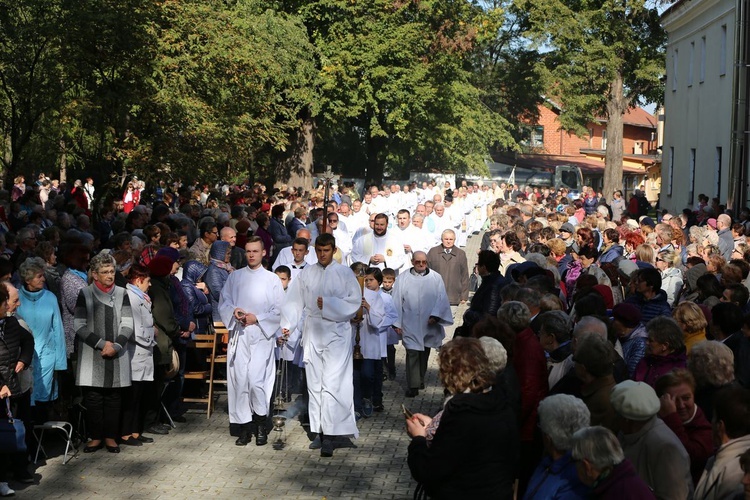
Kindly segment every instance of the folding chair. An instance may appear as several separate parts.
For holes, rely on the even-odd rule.
[[[71,423],[62,421],[48,421],[43,424],[34,426],[33,431],[34,435],[37,440],[38,444],[35,456],[34,463],[37,463],[40,450],[47,459],[47,455],[42,445],[45,431],[50,430],[60,430],[65,436],[66,446],[63,460],[63,464],[67,464],[68,460],[68,452],[72,446],[76,452],[70,457],[72,458],[77,454],[77,450],[73,445],[72,441],[73,435],[73,427]]]

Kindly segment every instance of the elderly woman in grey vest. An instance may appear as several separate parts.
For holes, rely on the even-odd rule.
[[[105,446],[110,453],[119,453],[120,449],[116,442],[119,432],[122,389],[131,385],[131,369],[127,345],[133,335],[133,320],[129,298],[125,289],[115,286],[115,259],[108,253],[103,252],[92,258],[90,271],[94,282],[81,290],[75,308],[74,323],[77,339],[78,360],[76,382],[83,390],[84,405],[87,409],[87,427],[91,440],[84,449],[85,453],[95,452]]]

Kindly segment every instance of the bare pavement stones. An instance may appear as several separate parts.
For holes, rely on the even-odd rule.
[[[45,446],[51,457],[45,461],[41,457],[36,472],[37,484],[29,485],[12,484],[18,498],[40,499],[65,498],[169,499],[216,498],[271,499],[412,499],[415,483],[411,477],[406,461],[409,439],[405,432],[401,404],[405,404],[412,412],[433,415],[440,409],[443,397],[437,374],[437,353],[431,355],[425,389],[415,398],[405,399],[404,349],[397,347],[397,379],[384,382],[384,411],[358,422],[360,437],[353,441],[357,448],[337,447],[332,458],[321,458],[317,450],[309,450],[309,435],[296,418],[286,424],[286,446],[279,451],[270,446],[237,447],[228,431],[228,415],[224,412],[225,396],[220,397],[216,411],[208,421],[204,412],[192,411],[187,414],[187,423],[181,424],[167,436],[154,436],[156,442],[140,447],[122,447],[121,454],[110,454],[103,451],[91,454],[78,453],[66,466],[62,464],[62,450],[56,447],[56,439],[45,438]],[[473,268],[481,239],[481,233],[470,238],[465,249],[469,260],[469,269]],[[466,307],[461,305],[456,313],[457,325]],[[452,338],[454,328],[450,328],[445,339]],[[270,432],[269,440],[273,441],[275,434]]]

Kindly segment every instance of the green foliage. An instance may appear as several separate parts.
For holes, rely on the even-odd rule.
[[[0,158],[6,174],[11,178],[28,159],[24,155],[24,150],[33,140],[45,115],[60,105],[66,85],[63,77],[59,22],[61,7],[60,2],[53,0],[42,2],[31,0],[0,0],[0,127],[6,148]]]
[[[317,147],[323,163],[330,163],[351,174],[362,172],[365,166],[368,179],[380,180],[386,170],[395,175],[427,168],[452,171],[482,171],[488,149],[495,144],[512,145],[507,122],[481,101],[481,92],[473,85],[467,66],[467,58],[475,46],[477,11],[466,0],[413,2],[384,0],[361,2],[342,0],[321,0],[301,6],[301,12],[320,55],[321,115],[318,120],[320,141]]]
[[[624,86],[623,102],[617,103],[617,107],[625,110],[631,105],[659,102],[663,95],[664,51],[666,35],[660,25],[656,4],[640,0],[624,2],[620,0],[517,0],[515,8],[524,17],[528,27],[527,35],[543,50],[537,68],[546,85],[548,95],[562,100],[563,110],[560,119],[565,128],[583,133],[587,123],[597,117],[608,116],[608,105],[614,97],[611,84],[621,78]]]

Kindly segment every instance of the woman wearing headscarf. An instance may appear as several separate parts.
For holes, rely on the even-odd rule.
[[[217,241],[212,244],[209,254],[210,262],[205,274],[204,281],[208,287],[210,295],[212,308],[217,311],[221,291],[228,278],[230,273],[234,270],[229,262],[231,257],[231,246],[229,242],[223,241]]]

